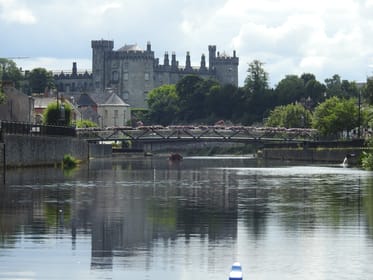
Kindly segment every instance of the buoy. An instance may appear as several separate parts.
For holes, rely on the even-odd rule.
[[[229,280],[242,280],[243,278],[243,274],[241,264],[238,262],[234,262],[232,266],[229,275]]]

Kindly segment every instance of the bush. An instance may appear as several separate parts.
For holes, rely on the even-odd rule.
[[[64,169],[71,169],[77,166],[79,162],[80,161],[76,159],[72,156],[68,154],[66,155],[64,155],[63,160],[63,164],[62,164]]]
[[[61,106],[60,102],[58,106],[57,107],[57,102],[53,103],[50,103],[46,109],[43,114],[43,123],[46,125],[53,125],[68,126],[70,125],[71,115],[71,107],[68,103],[63,103],[63,110],[61,110]]]

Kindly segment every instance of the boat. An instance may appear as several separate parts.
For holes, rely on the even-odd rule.
[[[229,280],[242,280],[243,278],[242,268],[240,263],[238,262],[234,262],[232,266],[229,275]]]
[[[180,161],[184,158],[178,153],[171,153],[169,156],[169,160],[172,161]]]

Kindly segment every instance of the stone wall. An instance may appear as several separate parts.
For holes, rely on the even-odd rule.
[[[308,149],[284,148],[264,148],[261,152],[260,156],[266,159],[283,160],[296,161],[319,162],[342,163],[347,154],[354,155],[354,156],[350,158],[349,163],[354,164],[358,163],[363,149],[359,147],[354,148],[312,148]]]
[[[5,161],[7,166],[12,167],[28,166],[47,165],[53,165],[61,162],[65,154],[69,154],[76,158],[84,161],[88,160],[88,145],[86,141],[75,138],[69,137],[36,136],[14,135],[4,135],[3,137],[5,149]]]
[[[110,144],[95,144],[91,143],[90,145],[89,143],[89,157],[92,158],[104,158],[111,157],[112,155],[112,145]]]

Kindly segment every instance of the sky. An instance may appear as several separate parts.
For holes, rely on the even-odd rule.
[[[279,81],[289,75],[300,75],[304,73],[313,73],[320,82],[337,74],[346,80],[361,82],[373,73],[373,0],[245,0],[76,0],[0,0],[0,57],[11,58],[24,70],[31,70],[37,67],[43,67],[54,71],[71,70],[73,61],[77,61],[78,71],[91,70],[91,40],[109,39],[114,41],[114,49],[118,49],[126,44],[137,44],[144,49],[149,40],[156,57],[163,61],[164,52],[175,53],[180,65],[185,65],[186,52],[190,52],[192,65],[199,66],[202,53],[208,56],[208,45],[216,45],[219,52],[232,55],[235,50],[240,60],[239,71],[239,86],[243,85],[249,64],[254,60],[260,60],[269,76],[270,86],[275,87]]]

